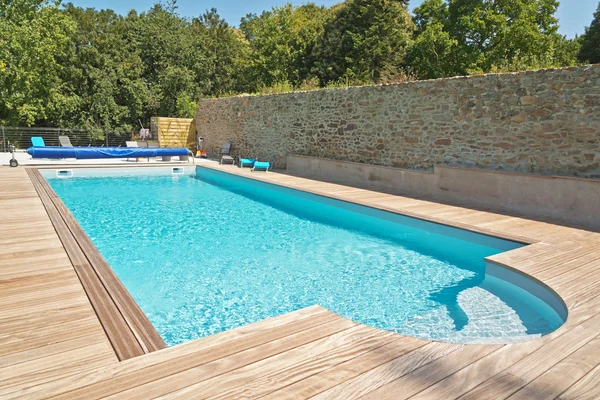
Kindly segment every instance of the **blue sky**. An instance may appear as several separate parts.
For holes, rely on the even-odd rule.
[[[248,13],[258,13],[276,6],[286,4],[287,0],[178,0],[178,11],[182,16],[192,17],[200,15],[207,9],[215,7],[221,15],[231,24],[237,26],[241,18]],[[590,24],[595,10],[598,4],[598,0],[562,0],[557,15],[560,25],[560,32],[570,37],[584,32],[584,27]],[[118,0],[71,0],[75,5],[83,7],[91,7],[99,9],[110,8],[121,14],[126,14],[131,8],[141,11],[149,9],[157,0],[132,0],[128,1]],[[342,0],[313,0],[317,3],[330,6]],[[410,0],[411,9],[419,5],[424,0]],[[307,1],[290,1],[294,4],[298,5]]]

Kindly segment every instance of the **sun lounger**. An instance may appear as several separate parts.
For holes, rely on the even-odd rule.
[[[45,147],[45,145],[44,141],[42,137],[31,137],[31,140],[32,146],[37,147]]]
[[[222,147],[220,153],[219,152],[220,158],[220,164],[224,164],[230,163],[228,164],[233,164],[235,163],[235,159],[231,156],[231,144],[229,143],[225,143]]]
[[[58,137],[60,145],[63,147],[74,147],[71,143],[70,138],[67,136],[60,136]]]
[[[256,161],[254,164],[253,168],[250,170],[253,172],[257,170],[257,169],[264,170],[266,173],[271,167],[271,163],[269,162],[264,162]]]
[[[249,167],[254,167],[254,165],[256,161],[255,159],[244,158],[240,158],[239,162],[239,166],[240,168]]]
[[[126,141],[126,147],[129,148],[137,148],[139,147],[137,141]],[[138,162],[139,160],[139,158],[135,158],[135,161]],[[129,158],[127,158],[127,161],[129,161]]]

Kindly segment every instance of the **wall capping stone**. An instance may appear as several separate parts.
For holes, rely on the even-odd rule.
[[[478,78],[492,78],[496,77],[501,78],[507,76],[529,75],[541,72],[549,72],[565,70],[566,71],[575,71],[582,68],[596,67],[600,66],[600,64],[589,64],[582,66],[576,66],[556,68],[545,68],[523,71],[479,74],[467,75],[461,75],[450,77],[430,79],[414,80],[403,82],[366,85],[359,85],[340,87],[323,88],[312,90],[301,90],[277,93],[264,94],[256,93],[245,93],[222,97],[211,98],[208,100],[219,100],[235,98],[264,97],[272,97],[328,91],[343,91],[364,88],[390,87],[424,83],[429,83],[441,81],[460,80]]]

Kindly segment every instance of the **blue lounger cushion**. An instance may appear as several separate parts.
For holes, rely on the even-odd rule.
[[[270,168],[271,164],[270,162],[264,162],[256,161],[254,164],[254,169],[263,169],[267,170]]]
[[[240,165],[241,167],[248,166],[254,166],[254,165],[256,161],[255,159],[241,158],[240,161]]]
[[[146,157],[169,156],[184,156],[189,155],[189,149],[185,148],[151,148],[97,147],[65,147],[51,146],[49,147],[31,147],[26,151],[34,158],[65,158],[88,159],[115,158],[129,158]]]
[[[31,137],[31,140],[32,146],[37,147],[45,147],[45,143],[42,137]]]

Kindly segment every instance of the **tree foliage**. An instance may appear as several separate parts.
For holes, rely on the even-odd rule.
[[[159,3],[141,13],[133,11],[123,17],[110,10],[85,9],[57,0],[0,0],[0,124],[75,127],[125,133],[142,124],[148,126],[151,115],[189,117],[194,115],[200,98],[241,93],[266,93],[340,85],[394,82],[414,78],[432,78],[493,71],[507,71],[574,64],[576,60],[600,62],[600,6],[584,36],[570,40],[557,34],[558,22],[554,16],[558,0],[426,0],[409,15],[406,0],[347,0],[328,8],[309,3],[299,6],[289,4],[242,18],[238,29],[229,25],[214,8],[193,18],[185,18],[178,14],[176,0]]]
[[[61,108],[71,108],[76,106],[76,99],[70,98],[67,86],[61,79],[66,64],[60,61],[71,51],[69,47],[70,40],[75,30],[75,25],[58,7],[58,3],[41,0],[2,0],[0,11],[0,123],[16,125],[22,124],[31,125],[38,121],[47,119],[52,112],[53,104],[60,104]]]
[[[331,16],[326,21],[323,32],[315,48],[316,62],[313,70],[322,84],[343,79],[353,82],[374,83],[397,74],[403,68],[406,49],[411,40],[414,25],[407,10],[406,2],[395,0],[349,0],[333,8]]]
[[[554,17],[559,3],[555,0],[454,0],[450,1],[438,0],[426,0],[415,11],[415,21],[418,27],[417,37],[410,54],[412,65],[418,70],[421,77],[433,78],[446,76],[495,71],[503,71],[571,65],[575,62],[574,54],[577,49],[577,43],[566,39],[558,34],[558,20]]]
[[[582,37],[581,42],[581,47],[577,57],[581,62],[600,63],[600,2],[594,14],[593,19],[590,26],[585,29],[585,33]]]
[[[241,19],[240,29],[248,41],[250,46],[249,63],[247,71],[255,89],[264,86],[287,82],[294,86],[298,86],[304,81],[310,78],[311,67],[315,62],[313,50],[317,40],[322,34],[325,21],[328,15],[328,10],[311,3],[297,7],[288,4],[281,7],[277,7],[270,11],[265,11],[259,16],[251,14]]]
[[[456,38],[451,36],[448,30],[449,12],[448,5],[442,0],[426,0],[421,6],[415,9],[414,19],[416,26],[416,37],[408,51],[408,64],[416,70],[419,77],[426,78],[435,78],[455,75],[457,62],[456,57],[459,42]]]

